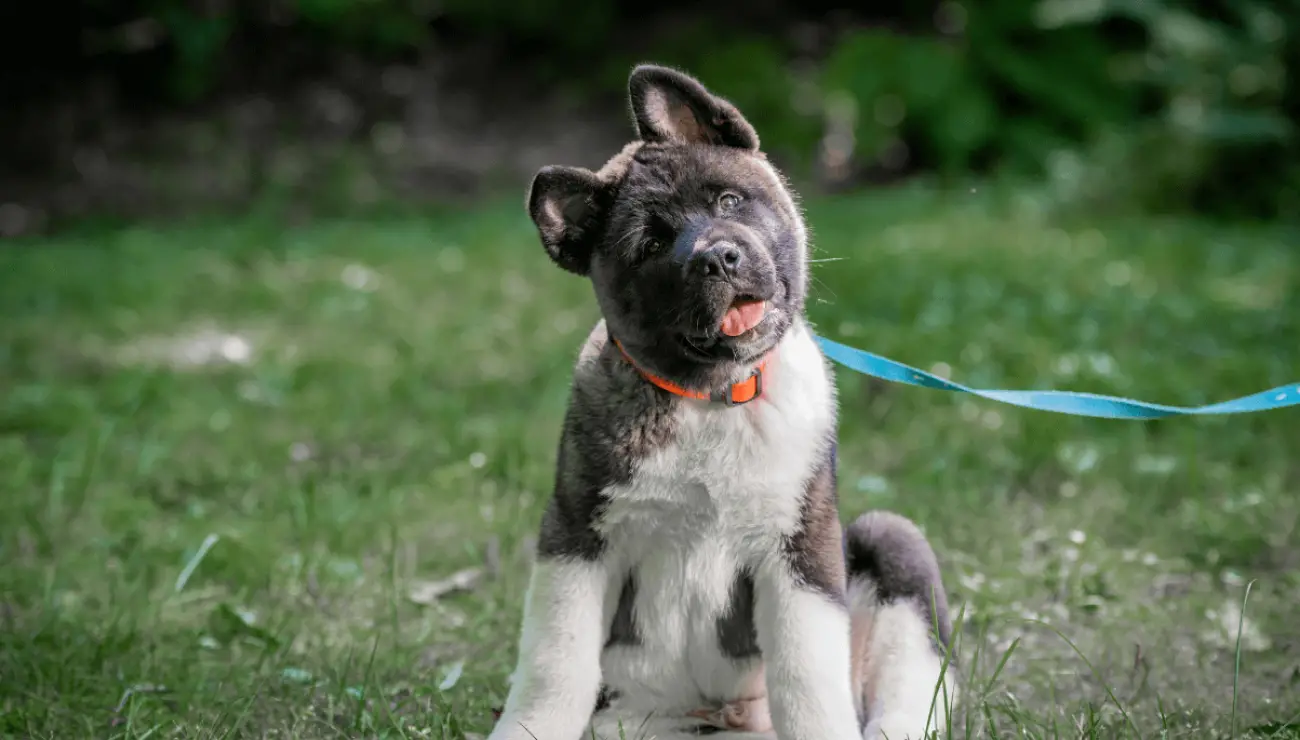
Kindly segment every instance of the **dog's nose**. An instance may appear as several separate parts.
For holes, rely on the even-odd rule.
[[[705,277],[724,278],[729,279],[733,277],[743,260],[742,250],[733,243],[726,241],[717,241],[696,252],[691,259],[692,267]]]

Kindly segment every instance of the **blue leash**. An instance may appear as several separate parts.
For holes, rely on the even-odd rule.
[[[1183,407],[1155,404],[1117,397],[1080,392],[1060,391],[983,390],[970,388],[883,357],[818,336],[822,350],[832,360],[860,373],[886,380],[916,386],[968,393],[992,400],[1022,407],[1080,416],[1125,419],[1153,419],[1174,416],[1248,413],[1300,405],[1300,383],[1290,384],[1236,399],[1198,407]]]

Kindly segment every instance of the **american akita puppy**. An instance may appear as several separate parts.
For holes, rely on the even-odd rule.
[[[553,496],[545,510],[526,602],[514,681],[491,740],[668,739],[728,731],[782,740],[919,739],[942,726],[955,691],[939,684],[951,626],[934,551],[914,524],[894,513],[869,512],[844,529],[838,519],[836,485],[836,398],[833,375],[804,317],[808,272],[807,231],[788,184],[761,152],[757,133],[737,109],[684,73],[644,64],[629,76],[630,103],[639,137],[597,170],[548,165],[534,177],[526,204],[549,256],[562,268],[590,279],[603,316],[579,353],[559,449]]]

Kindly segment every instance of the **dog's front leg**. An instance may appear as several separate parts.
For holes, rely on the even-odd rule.
[[[829,464],[809,481],[799,529],[785,538],[780,548],[765,557],[755,580],[755,622],[759,644],[764,658],[771,717],[776,734],[782,740],[861,740],[858,709],[851,684],[850,625],[847,604],[841,529],[836,511],[833,472]]]
[[[755,582],[756,624],[759,643],[765,661],[771,720],[780,740],[860,740],[861,736],[851,684],[849,627],[847,610],[843,601],[809,586],[778,563],[771,563]]]
[[[534,566],[525,603],[518,660],[507,702],[489,740],[578,740],[589,721],[598,696],[601,678],[600,656],[605,629],[603,613],[607,584],[606,572],[601,561],[572,557],[541,557]]]

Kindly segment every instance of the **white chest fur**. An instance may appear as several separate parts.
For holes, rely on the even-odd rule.
[[[607,491],[610,502],[600,525],[607,543],[611,582],[606,615],[614,610],[625,573],[635,570],[638,589],[633,619],[641,644],[607,648],[601,664],[609,685],[662,707],[696,704],[703,697],[733,694],[745,671],[720,655],[715,622],[729,604],[730,591],[741,568],[771,555],[799,525],[805,483],[826,452],[834,419],[834,388],[830,372],[807,327],[800,321],[787,333],[764,377],[764,395],[760,400],[735,408],[693,401],[679,404],[674,442],[639,463],[630,482]]]

